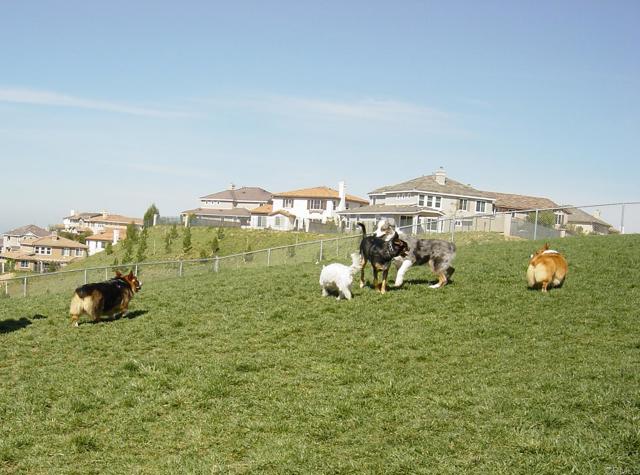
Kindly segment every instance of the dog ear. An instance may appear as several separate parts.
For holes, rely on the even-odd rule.
[[[543,247],[544,250],[548,250],[549,248],[550,247],[548,241]]]
[[[134,276],[133,271],[130,271],[128,275],[127,276],[128,279],[132,279]]]
[[[122,277],[122,275],[120,271],[116,270],[115,272],[116,276],[116,278],[118,278]]]

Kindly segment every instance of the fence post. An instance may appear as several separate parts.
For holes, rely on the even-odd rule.
[[[622,203],[621,208],[621,218],[620,233],[623,234],[624,234],[624,215],[625,207],[624,203]]]
[[[179,277],[182,277],[183,273],[183,261],[181,261],[183,260],[179,261]]]
[[[23,296],[26,297],[27,295],[27,277],[24,277],[23,288]]]
[[[106,267],[105,268],[105,280],[108,280],[108,269],[110,268]]]
[[[451,240],[451,242],[454,242],[455,221],[454,219],[450,219]]]
[[[138,273],[138,264],[135,265],[134,275],[136,275],[137,277]]]
[[[88,282],[87,270],[85,268],[84,273],[84,284],[87,284]]]
[[[271,266],[270,265],[271,255],[271,249],[270,247],[267,251],[267,267]]]
[[[5,281],[5,295],[9,296],[7,295],[9,295],[8,286],[8,281]]]
[[[536,209],[535,212],[535,218],[534,227],[533,240],[535,240],[537,239],[537,235],[538,217],[538,209]]]
[[[323,242],[321,239],[320,244],[319,262],[323,260]]]
[[[217,256],[215,256],[214,263],[214,267],[213,269],[215,273],[219,272],[219,257]]]

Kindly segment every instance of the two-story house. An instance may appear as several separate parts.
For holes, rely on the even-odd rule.
[[[489,193],[481,191],[447,177],[444,169],[441,168],[431,175],[426,175],[396,184],[381,187],[369,192],[369,204],[360,208],[340,211],[339,215],[347,222],[347,226],[351,228],[359,221],[367,223],[370,229],[381,218],[393,219],[398,226],[403,227],[411,226],[415,230],[418,226],[422,229],[439,232],[444,230],[445,223],[459,225],[463,225],[466,218],[475,215],[493,213],[495,199]]]
[[[307,230],[310,222],[319,222],[323,223],[337,219],[339,210],[346,209],[355,209],[368,204],[368,200],[352,195],[346,194],[344,182],[340,182],[338,190],[323,186],[283,192],[273,194],[271,210],[265,215],[266,208],[252,211],[252,227],[266,227],[279,230]]]
[[[121,240],[126,239],[126,228],[112,228],[101,233],[92,235],[86,238],[85,242],[88,247],[88,255],[91,256],[97,253],[104,251],[109,243],[116,245]]]
[[[72,209],[69,215],[63,218],[63,229],[68,232],[77,233],[91,229],[87,223],[87,220],[101,215],[103,213],[97,212],[77,212]]]
[[[54,233],[53,235],[23,241],[19,249],[1,253],[0,260],[6,264],[10,260],[15,262],[14,271],[38,271],[43,272],[50,269],[53,265],[58,266],[64,266],[73,261],[86,257],[87,253],[87,245],[61,237]]]
[[[181,217],[183,221],[192,216],[197,219],[215,226],[250,226],[251,216],[250,211],[270,203],[272,196],[270,192],[258,187],[243,187],[237,188],[232,183],[227,190],[207,195],[200,198],[200,205],[198,208],[187,210],[181,212]]]
[[[6,232],[2,234],[2,246],[0,246],[0,252],[6,252],[18,250],[20,249],[22,242],[36,239],[50,235],[50,232],[36,225],[31,224],[29,225],[23,226]]]
[[[140,218],[136,218],[115,214],[111,214],[105,211],[98,213],[91,212],[83,213],[77,213],[71,209],[71,214],[63,219],[63,223],[65,231],[75,232],[90,231],[94,234],[98,234],[108,230],[126,228],[129,224],[133,223],[138,229],[142,229],[144,221]]]
[[[528,214],[534,210],[542,210],[554,212],[555,217],[555,228],[563,227],[567,222],[568,213],[564,210],[560,209],[558,205],[548,198],[506,193],[486,192],[495,199],[494,209],[496,213],[510,213],[513,218],[520,219],[527,219]]]

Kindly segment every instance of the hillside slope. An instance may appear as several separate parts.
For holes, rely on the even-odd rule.
[[[512,242],[460,245],[453,284],[436,291],[425,286],[434,277],[424,269],[410,269],[403,287],[378,296],[371,288],[354,288],[354,299],[349,302],[320,297],[319,266],[307,264],[247,270],[149,283],[133,301],[131,318],[70,328],[67,313],[68,295],[2,300],[0,311],[0,470],[4,473],[500,473],[637,473],[640,469],[640,396],[640,338],[639,327],[640,235],[563,239],[551,243],[568,257],[570,269],[565,286],[546,295],[526,288],[525,271],[529,254],[542,243]]]

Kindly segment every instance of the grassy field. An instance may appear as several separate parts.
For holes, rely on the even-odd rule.
[[[379,296],[371,288],[355,289],[352,302],[320,297],[319,266],[312,263],[253,269],[145,283],[145,288],[132,302],[130,318],[70,328],[67,312],[70,293],[20,299],[0,299],[0,473],[142,473],[318,473],[639,474],[640,466],[640,235],[571,238],[551,242],[568,257],[570,269],[565,286],[546,295],[525,289],[527,257],[541,242],[473,242],[459,245],[453,284],[435,291],[425,285],[434,277],[424,269],[410,269],[404,286]]]

